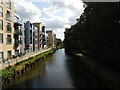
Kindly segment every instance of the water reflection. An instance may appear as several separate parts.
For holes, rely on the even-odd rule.
[[[33,68],[28,71],[24,74],[15,80],[14,81],[9,87],[14,88],[73,88],[77,87],[78,88],[95,87],[104,87],[104,84],[101,83],[99,79],[90,72],[79,60],[74,60],[70,57],[66,56],[64,52],[64,49],[59,49],[55,54],[50,56],[44,60],[43,60],[39,63]]]
[[[78,88],[107,88],[107,86],[96,76],[87,68],[85,66],[81,61],[76,59],[70,58],[66,60],[66,65],[68,69],[70,75],[73,83],[75,83],[73,85]]]

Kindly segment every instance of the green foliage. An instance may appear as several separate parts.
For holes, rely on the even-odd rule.
[[[63,43],[61,39],[56,38],[56,46],[63,46]]]
[[[85,8],[84,12],[77,21],[77,23],[69,28],[68,27],[65,31],[65,37],[64,44],[66,51],[66,52],[71,53],[69,52],[81,53],[91,57],[97,60],[102,62],[103,63],[107,63],[104,65],[109,65],[113,67],[113,66],[117,68],[120,66],[119,53],[119,46],[120,39],[119,34],[120,32],[119,27],[120,25],[119,20],[120,22],[119,11],[120,3],[116,2],[112,3],[100,2],[99,3],[95,2],[89,2],[85,3],[87,7]]]
[[[4,78],[9,79],[10,79],[10,77],[14,75],[15,68],[13,67],[7,67],[6,69],[2,70],[2,73],[1,71],[2,74],[0,74],[3,79],[6,79]]]
[[[0,72],[0,77],[2,77],[3,79],[7,78],[5,79],[10,79],[11,76],[13,76],[15,71],[19,71],[24,67],[27,65],[28,65],[37,61],[38,60],[42,59],[40,58],[47,56],[45,55],[53,54],[57,49],[56,48],[51,50],[50,50],[46,52],[40,54],[34,57],[31,57],[26,60],[20,62],[13,66],[9,67],[8,67],[5,69],[1,71]]]

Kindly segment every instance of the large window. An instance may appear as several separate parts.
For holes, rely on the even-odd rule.
[[[0,44],[4,43],[3,42],[3,35],[4,34],[0,33]]]
[[[0,52],[0,64],[2,62],[3,58],[3,52]]]
[[[4,16],[3,15],[3,9],[0,5],[0,17]]]
[[[4,21],[0,20],[0,30],[3,30],[3,22]]]
[[[12,16],[10,11],[7,11],[6,18],[7,20],[11,21],[12,20]]]
[[[7,52],[8,58],[11,58],[12,54],[11,51],[9,51]]]
[[[11,1],[9,0],[6,1],[7,8],[9,8],[10,10],[11,6]]]
[[[11,23],[7,23],[7,32],[11,32]]]
[[[7,35],[7,44],[11,44],[12,42],[11,35]]]

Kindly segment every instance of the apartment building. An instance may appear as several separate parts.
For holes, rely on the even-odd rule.
[[[56,44],[56,34],[52,35],[54,36],[53,39],[53,45],[55,48]]]
[[[33,51],[37,51],[38,49],[38,28],[37,27],[33,25]]]
[[[41,37],[42,41],[42,48],[45,48],[47,43],[46,36],[45,26],[43,26],[42,29],[42,33]]]
[[[24,48],[25,50],[25,46],[24,39],[25,41],[24,30],[24,24],[19,16],[19,15],[16,14],[18,13],[14,13],[14,46],[15,52],[15,56],[19,56],[25,53]]]
[[[47,39],[47,46],[50,47],[54,47],[55,45],[56,36],[53,32],[52,30],[49,30],[45,32],[48,34]]]
[[[0,0],[0,61],[1,63],[3,59],[8,59],[12,57],[12,55],[16,54],[14,52],[13,46],[14,48],[14,27],[13,29],[14,21],[14,5],[13,0]]]
[[[33,50],[33,24],[29,21],[28,21],[24,24],[25,32],[25,48],[26,52],[32,52]]]
[[[41,22],[39,23],[33,23],[33,25],[35,25],[38,29],[38,49],[39,51],[42,47],[42,35],[43,37],[42,31],[43,27],[45,29],[43,24]]]

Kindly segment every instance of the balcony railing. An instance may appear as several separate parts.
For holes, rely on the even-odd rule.
[[[19,40],[19,44],[23,44],[22,40]]]
[[[14,46],[17,47],[21,44],[23,44],[23,41],[21,40],[15,40]]]
[[[22,35],[22,31],[21,30],[19,31],[20,30],[15,30],[14,34],[21,35]]]

